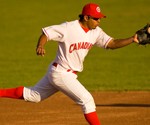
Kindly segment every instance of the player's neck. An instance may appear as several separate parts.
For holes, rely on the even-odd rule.
[[[79,21],[79,23],[82,28],[85,32],[88,32],[90,30],[84,22]]]

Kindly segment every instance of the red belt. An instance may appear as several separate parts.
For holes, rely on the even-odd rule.
[[[70,70],[72,69],[68,69],[67,72],[68,72],[72,71],[72,73],[77,74],[79,72],[75,71]],[[55,63],[51,64],[56,67],[58,66],[58,63],[53,62]]]

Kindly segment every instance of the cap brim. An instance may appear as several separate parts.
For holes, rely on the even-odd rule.
[[[95,18],[105,18],[107,17],[103,14],[101,13]]]
[[[106,18],[106,16],[105,15],[101,13],[97,14],[86,14],[82,13],[81,15],[86,15],[96,18]]]

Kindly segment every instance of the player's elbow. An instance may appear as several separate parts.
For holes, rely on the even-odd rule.
[[[117,40],[112,39],[108,44],[106,48],[109,49],[113,49],[111,50],[115,49],[120,48],[119,44],[115,41]]]

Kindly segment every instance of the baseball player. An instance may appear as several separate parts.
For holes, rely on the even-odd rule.
[[[83,70],[83,62],[90,49],[94,46],[97,46],[101,48],[110,49],[114,49],[126,46],[130,44],[138,41],[137,34],[131,37],[123,39],[115,39],[105,33],[99,26],[101,19],[106,17],[103,13],[102,15],[99,5],[92,3],[88,3],[83,7],[82,12],[79,16],[79,20],[72,21],[63,23],[58,25],[54,25],[42,28],[42,33],[39,39],[36,50],[37,55],[43,56],[45,55],[45,51],[44,47],[47,42],[52,40],[58,42],[58,48],[56,57],[52,63],[49,66],[48,70],[46,74],[35,86],[31,87],[27,87],[21,86],[16,88],[0,89],[0,97],[7,97],[12,98],[23,99],[26,101],[39,102],[49,97],[55,93],[59,91],[63,92],[65,94],[69,97],[81,107],[86,120],[90,125],[101,125],[97,115],[95,103],[92,96],[84,86],[79,82],[77,78],[77,74]]]

